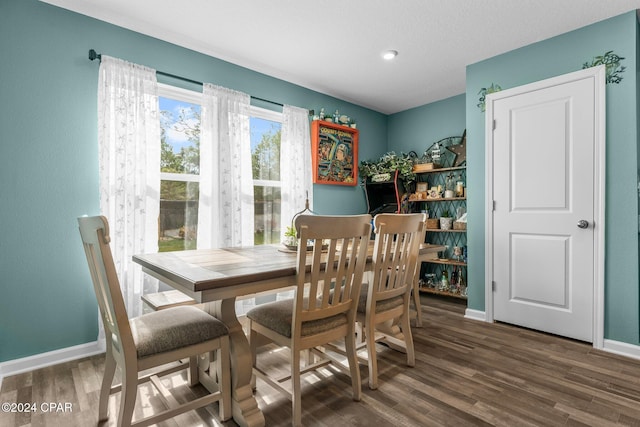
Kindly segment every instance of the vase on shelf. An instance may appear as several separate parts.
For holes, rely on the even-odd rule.
[[[450,230],[452,229],[453,219],[452,217],[441,217],[440,220],[440,229],[443,230]]]

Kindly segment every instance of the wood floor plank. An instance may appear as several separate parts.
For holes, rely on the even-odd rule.
[[[326,368],[303,376],[302,397],[303,422],[306,426],[323,427],[361,426],[365,427],[462,426],[623,426],[640,427],[640,360],[596,350],[589,344],[500,323],[490,324],[464,318],[465,305],[455,301],[423,295],[423,327],[413,329],[416,354],[416,367],[406,366],[406,355],[378,343],[379,389],[368,390],[366,365],[360,366],[363,387],[361,402],[352,401],[350,377],[332,368]],[[100,355],[5,378],[0,393],[0,402],[69,402],[73,404],[73,413],[0,413],[0,427],[83,427],[96,425],[99,388],[104,367],[104,357]],[[291,425],[291,402],[258,379],[256,399],[265,416],[267,426],[282,427]],[[158,427],[236,427],[235,421],[219,422],[217,404],[160,423]],[[153,386],[140,386],[135,419],[163,408]],[[187,387],[185,373],[177,373],[162,382],[174,388],[176,399],[182,401],[205,393],[201,386]],[[259,362],[285,373],[289,368],[289,351],[264,347],[259,356]],[[114,427],[120,395],[110,397],[109,405],[112,417],[99,427]]]

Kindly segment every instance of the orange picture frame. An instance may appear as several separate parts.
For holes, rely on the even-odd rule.
[[[358,181],[358,137],[359,133],[357,129],[321,120],[314,120],[311,127],[313,183],[319,184],[356,186]]]

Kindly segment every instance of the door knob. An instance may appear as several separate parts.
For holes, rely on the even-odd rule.
[[[585,229],[589,227],[589,222],[586,220],[579,220],[577,224],[578,228]]]

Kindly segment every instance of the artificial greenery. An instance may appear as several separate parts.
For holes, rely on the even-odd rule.
[[[605,65],[606,75],[606,83],[610,83],[617,84],[621,82],[622,78],[621,73],[625,71],[626,67],[620,65],[620,62],[626,58],[619,56],[612,51],[608,51],[603,55],[594,57],[591,62],[585,62],[582,68],[585,69],[600,65]]]
[[[376,161],[367,160],[365,161],[361,161],[359,165],[359,171],[362,182],[375,175],[388,173],[393,175],[397,169],[400,178],[407,184],[414,181],[416,176],[413,170],[414,161],[412,157],[403,153],[399,155],[392,151],[384,154]]]
[[[500,91],[503,89],[497,84],[493,83],[487,88],[481,88],[481,89],[478,94],[480,95],[479,101],[477,105],[483,113],[485,110],[485,103],[486,95],[496,92]]]

